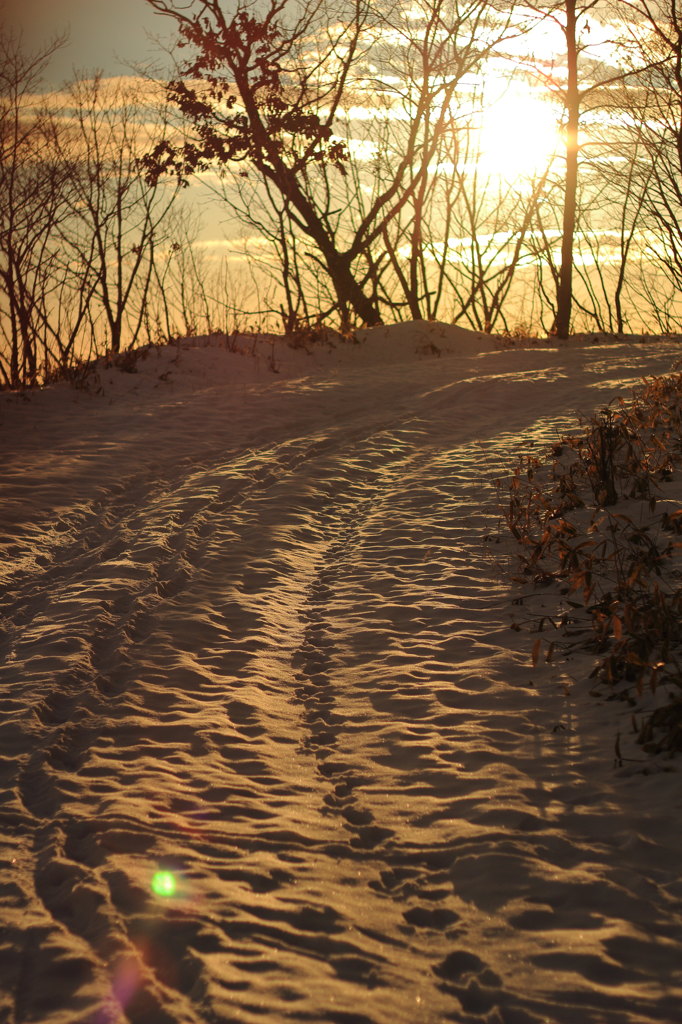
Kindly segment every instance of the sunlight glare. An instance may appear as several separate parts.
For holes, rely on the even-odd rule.
[[[535,177],[542,174],[561,147],[561,137],[558,126],[556,112],[550,103],[542,100],[530,86],[519,83],[511,85],[495,97],[488,97],[487,108],[484,112],[479,137],[480,155],[477,165],[489,174],[496,174],[508,180],[520,177]]]

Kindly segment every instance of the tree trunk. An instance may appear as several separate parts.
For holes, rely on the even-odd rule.
[[[578,136],[580,109],[580,97],[578,87],[576,15],[576,0],[566,0],[565,7],[566,13],[567,69],[568,75],[566,101],[567,115],[566,150],[566,168],[565,175],[561,264],[557,294],[557,309],[553,332],[560,338],[568,338],[571,325],[573,260],[574,237],[575,233],[578,172]]]
[[[368,298],[356,279],[351,269],[348,257],[330,246],[323,253],[340,309],[343,314],[349,307],[353,312],[365,325],[370,326],[378,325],[382,322],[377,308],[374,302]]]

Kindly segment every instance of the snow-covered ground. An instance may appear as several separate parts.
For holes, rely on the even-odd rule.
[[[80,390],[62,384],[37,393],[0,396],[0,628],[0,1020],[5,1024],[279,1024],[439,1024],[446,1021],[494,1024],[673,1024],[682,1020],[682,848],[680,771],[634,775],[614,770],[614,736],[621,711],[589,695],[592,683],[566,663],[531,667],[532,636],[509,628],[518,614],[507,545],[492,542],[499,525],[494,481],[511,473],[517,452],[544,444],[643,376],[668,371],[681,350],[674,342],[501,349],[490,338],[439,324],[411,324],[362,332],[359,343],[298,350],[244,339],[242,353],[229,352],[218,338],[151,351],[132,374],[104,368]]]

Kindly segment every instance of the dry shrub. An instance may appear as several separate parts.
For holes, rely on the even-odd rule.
[[[508,482],[498,484],[504,521],[519,546],[520,581],[536,586],[553,584],[559,591],[557,616],[545,616],[532,627],[540,632],[548,621],[569,638],[567,645],[588,647],[597,657],[592,676],[634,707],[641,706],[643,698],[654,694],[658,706],[637,725],[638,739],[646,750],[653,753],[682,751],[682,588],[678,584],[673,561],[681,545],[682,508],[658,512],[664,482],[672,480],[682,459],[682,373],[646,380],[627,403],[621,399],[582,422],[579,434],[561,439],[543,459],[523,455]],[[533,648],[533,663],[539,659],[543,642],[538,638]],[[550,645],[544,660],[551,660],[557,641]]]

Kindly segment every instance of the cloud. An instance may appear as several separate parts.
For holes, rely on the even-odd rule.
[[[52,61],[47,77],[48,84],[56,86],[71,75],[73,68],[100,70],[108,76],[129,72],[136,66],[168,61],[154,36],[167,37],[169,26],[141,0],[52,0],[2,0],[4,22],[21,31],[26,44],[32,49],[39,47],[56,34],[68,31],[68,41]]]

